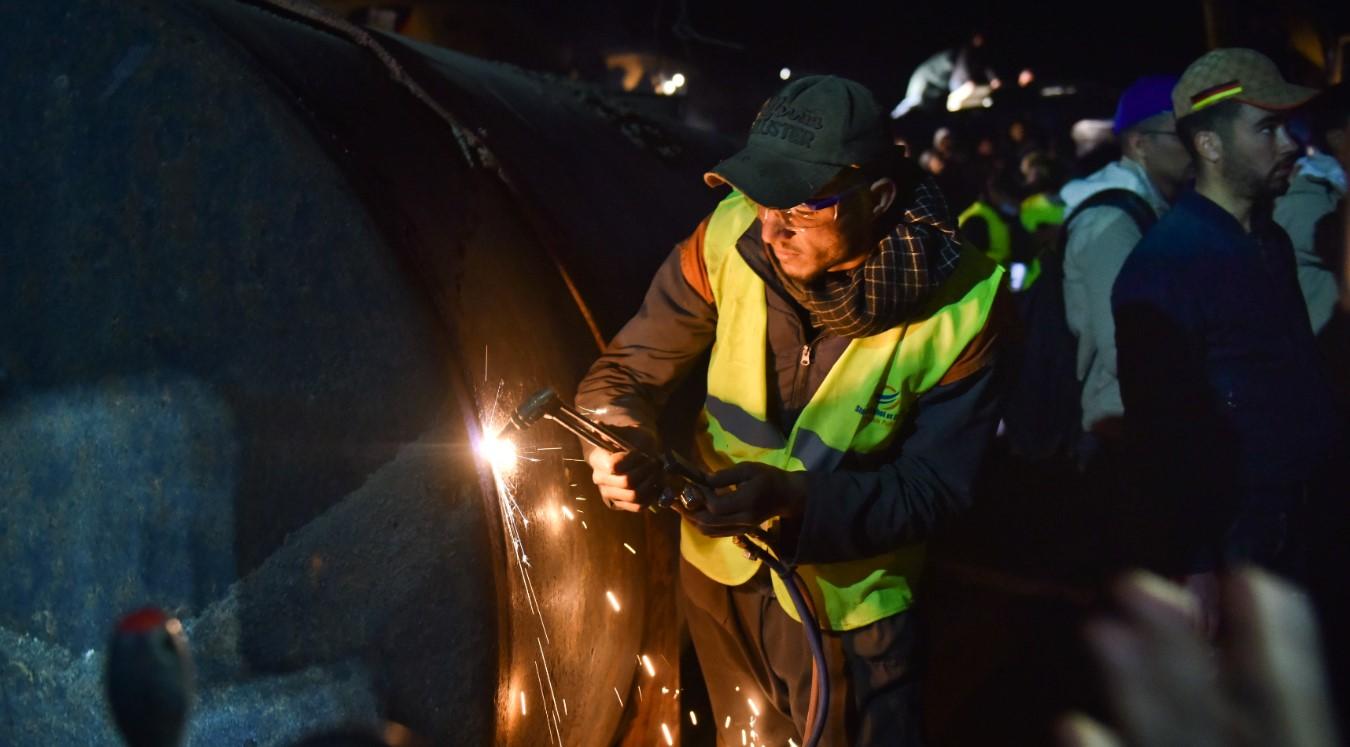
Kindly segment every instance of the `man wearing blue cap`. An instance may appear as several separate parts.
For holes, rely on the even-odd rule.
[[[1116,369],[1115,328],[1110,304],[1111,290],[1122,265],[1149,225],[1164,213],[1179,194],[1191,170],[1191,158],[1178,137],[1170,98],[1177,76],[1148,76],[1135,81],[1120,97],[1112,128],[1121,144],[1122,158],[1089,176],[1066,184],[1060,194],[1065,204],[1067,241],[1064,258],[1064,297],[1066,320],[1077,341],[1077,374],[1081,385],[1081,423],[1089,453],[1113,448],[1118,438],[1123,410]]]

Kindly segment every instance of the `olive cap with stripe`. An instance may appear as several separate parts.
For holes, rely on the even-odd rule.
[[[834,76],[807,76],[790,83],[765,102],[751,126],[746,147],[714,167],[703,178],[710,187],[728,183],[760,205],[773,208],[789,208],[811,198],[847,167],[874,163],[897,152],[881,109],[871,91],[857,82]]]
[[[1318,90],[1286,82],[1274,62],[1260,52],[1243,48],[1220,48],[1212,51],[1199,58],[1186,69],[1172,92],[1173,111],[1178,119],[1203,110],[1223,101],[1233,100],[1267,110],[1285,110],[1297,107],[1305,103],[1317,94]]]

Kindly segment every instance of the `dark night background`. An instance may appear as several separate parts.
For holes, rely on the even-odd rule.
[[[604,81],[606,54],[639,51],[656,60],[647,72],[684,73],[688,79],[679,113],[694,125],[713,126],[738,135],[761,100],[781,84],[777,71],[788,66],[795,76],[826,72],[854,78],[870,86],[887,107],[898,101],[915,66],[939,50],[957,46],[978,30],[986,34],[990,58],[1007,83],[1026,67],[1035,72],[1038,82],[1098,86],[1114,91],[1141,75],[1180,71],[1210,46],[1252,46],[1268,53],[1290,76],[1317,83],[1321,73],[1313,59],[1350,28],[1350,3],[1298,1],[1282,2],[1191,0],[1124,3],[1040,2],[893,3],[725,2],[693,0],[629,3],[523,0],[493,4],[438,1],[373,6],[369,3],[329,0],[325,4],[349,15],[374,6],[399,10],[401,32],[473,54],[538,70]]]

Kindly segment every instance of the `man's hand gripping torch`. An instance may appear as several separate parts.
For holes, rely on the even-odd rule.
[[[653,454],[628,441],[609,428],[585,416],[563,402],[552,388],[546,388],[530,396],[514,412],[499,436],[500,439],[512,431],[522,432],[544,418],[552,420],[564,428],[592,445],[610,452],[630,452],[637,453],[661,466],[665,484],[661,494],[652,510],[677,506],[688,511],[698,510],[705,502],[705,491],[710,491],[707,475],[672,450],[660,455]]]

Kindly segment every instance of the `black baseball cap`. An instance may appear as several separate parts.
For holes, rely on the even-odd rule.
[[[786,209],[809,199],[846,168],[872,163],[896,153],[881,108],[869,90],[857,82],[834,76],[807,76],[790,83],[764,103],[752,125],[746,147],[705,174],[704,179],[709,186],[728,184],[762,206]]]

